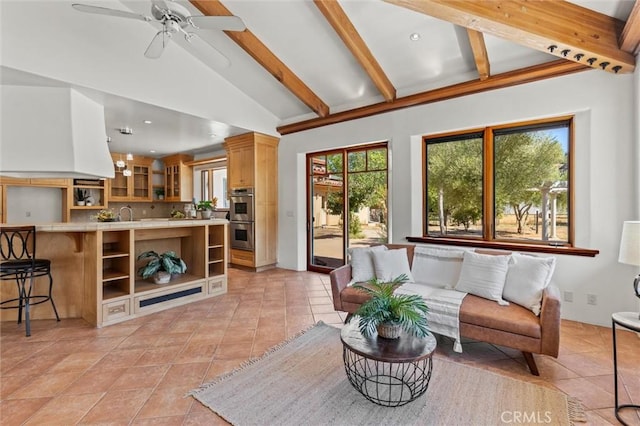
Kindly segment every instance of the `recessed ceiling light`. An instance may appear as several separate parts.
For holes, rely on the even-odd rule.
[[[151,153],[155,153],[157,151],[153,150],[148,151]]]
[[[212,138],[214,138],[218,135],[214,133],[210,133],[209,136]]]
[[[152,121],[150,120],[144,120],[144,124],[152,124]]]
[[[409,37],[411,41],[418,41],[421,37],[422,36],[418,33],[411,33]]]

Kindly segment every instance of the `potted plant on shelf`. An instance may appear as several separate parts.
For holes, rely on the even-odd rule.
[[[418,337],[425,337],[428,332],[426,316],[428,308],[422,297],[418,295],[394,294],[395,290],[408,280],[407,274],[403,274],[389,282],[383,282],[373,277],[366,285],[356,284],[353,287],[371,296],[370,300],[361,305],[355,313],[359,318],[359,328],[362,334],[366,337],[372,336],[376,330],[380,337],[393,339],[399,337],[401,330]]]
[[[149,262],[138,270],[138,274],[144,279],[151,277],[153,277],[155,284],[166,284],[171,280],[172,274],[182,274],[186,272],[187,267],[184,261],[173,251],[169,251],[159,254],[154,251],[147,251],[140,254],[137,259],[139,260],[147,258],[152,258]]]
[[[85,206],[87,200],[89,196],[87,191],[80,188],[77,188],[75,192],[76,192],[76,204],[79,206]]]
[[[163,200],[164,198],[164,188],[158,188],[154,190],[154,192],[158,200]]]
[[[202,218],[203,219],[210,219],[211,217],[212,210],[216,207],[217,202],[217,198],[215,197],[211,200],[203,200],[198,203],[196,207],[197,207],[198,212],[199,210]]]

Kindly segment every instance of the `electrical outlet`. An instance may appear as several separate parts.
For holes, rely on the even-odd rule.
[[[592,305],[597,305],[597,296],[593,294],[587,294],[587,304]]]
[[[564,291],[564,301],[567,302],[573,302],[573,292],[569,291]]]

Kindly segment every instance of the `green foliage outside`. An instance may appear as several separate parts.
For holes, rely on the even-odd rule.
[[[543,132],[527,132],[496,136],[494,145],[495,207],[498,218],[508,206],[513,210],[517,221],[517,233],[521,235],[531,206],[541,204],[541,192],[534,189],[554,182],[567,179],[565,168],[566,164],[566,156],[560,143]],[[430,218],[437,217],[441,235],[447,234],[447,224],[452,222],[464,226],[465,230],[482,219],[482,196],[483,190],[482,167],[482,139],[478,137],[455,141],[431,144],[427,146],[428,169],[427,174],[428,183],[427,200]],[[567,208],[567,193],[559,193],[558,198],[558,207]]]
[[[387,173],[386,169],[387,149],[378,149],[365,151],[350,152],[347,157],[348,183],[349,235],[353,238],[362,238],[362,227],[360,221],[355,213],[365,207],[383,210],[383,220],[386,222],[387,210],[386,202],[387,198]],[[330,214],[344,216],[343,207],[343,195],[341,191],[328,193],[326,206]],[[342,155],[328,155],[327,160],[327,172],[337,172],[331,177],[342,179]],[[370,170],[382,170],[380,171],[368,171]]]
[[[545,185],[549,185],[561,178],[559,166],[564,162],[565,156],[561,145],[555,140],[541,133],[532,132],[499,136],[495,138],[495,194],[497,211],[501,212],[505,206],[510,206],[514,211],[517,221],[517,233],[522,235],[523,227],[532,205],[541,203],[541,193],[531,189]]]

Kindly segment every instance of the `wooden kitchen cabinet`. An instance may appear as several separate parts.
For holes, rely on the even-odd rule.
[[[82,316],[86,321],[99,327],[110,325],[151,313],[226,293],[227,289],[227,223],[208,223],[204,221],[193,221],[189,227],[176,222],[164,227],[148,228],[124,225],[123,229],[101,230],[86,233],[81,237],[84,253],[84,277],[80,279],[84,290]],[[150,250],[158,252],[174,251],[187,265],[187,273],[176,275],[167,285],[156,285],[151,278],[143,279],[136,273],[149,259],[137,260],[140,254]]]
[[[111,155],[114,162],[115,171],[115,177],[110,180],[110,186],[109,201],[153,201],[152,180],[152,168],[153,158],[138,156],[134,156],[133,160],[126,161],[126,154],[112,153]],[[131,171],[131,176],[124,176],[124,168],[118,168],[115,164],[117,160],[123,160],[126,164],[127,169]]]
[[[227,139],[227,169],[228,185],[229,189],[242,188],[250,188],[254,186],[254,151],[253,134],[247,134]],[[229,166],[233,163],[233,167]]]
[[[175,154],[162,159],[164,163],[165,171],[165,201],[191,202],[193,197],[193,168],[185,163],[193,160],[193,156],[182,154]]]
[[[0,184],[18,186],[32,186],[55,187],[65,187],[71,184],[71,179],[63,178],[14,178],[1,176],[0,179]]]
[[[4,185],[0,184],[0,223],[5,223],[6,211],[5,212],[6,200],[6,193],[4,190]]]
[[[259,270],[273,267],[277,263],[278,181],[278,138],[257,133],[249,133],[225,139],[225,148],[227,152],[227,170],[229,191],[238,188],[254,188],[254,252],[232,249],[230,255],[231,263],[249,267]]]

